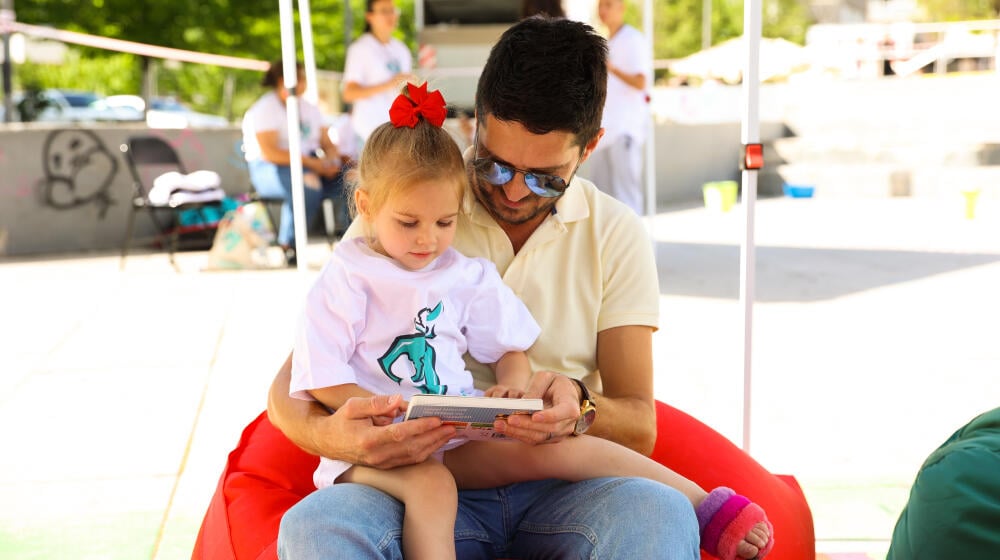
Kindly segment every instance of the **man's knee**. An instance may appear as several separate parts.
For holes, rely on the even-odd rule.
[[[402,520],[402,505],[395,499],[371,487],[355,484],[337,484],[312,493],[287,511],[282,518],[279,528],[278,542],[279,550],[299,546],[303,543],[314,542],[323,550],[335,550],[349,542],[354,546],[376,549],[384,548],[389,541],[398,541]]]

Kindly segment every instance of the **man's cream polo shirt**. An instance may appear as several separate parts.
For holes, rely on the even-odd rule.
[[[596,362],[597,333],[608,328],[631,325],[657,327],[659,314],[659,287],[652,247],[643,224],[633,211],[615,199],[599,191],[591,182],[577,177],[556,204],[556,211],[545,219],[516,255],[507,236],[485,209],[467,192],[457,226],[454,247],[467,256],[486,258],[494,262],[505,283],[523,300],[542,330],[538,340],[527,352],[534,370],[549,370],[582,379],[597,390],[601,387]],[[467,361],[479,387],[485,389],[494,383],[494,376],[488,367]]]

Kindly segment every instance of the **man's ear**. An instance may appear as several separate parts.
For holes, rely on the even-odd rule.
[[[605,128],[600,128],[593,138],[585,144],[580,163],[585,162],[596,148],[600,140],[605,133]]]

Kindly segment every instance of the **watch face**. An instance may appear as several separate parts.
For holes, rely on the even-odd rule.
[[[586,432],[593,423],[596,417],[596,408],[590,407],[583,412],[577,421],[574,432],[577,434],[582,434]]]

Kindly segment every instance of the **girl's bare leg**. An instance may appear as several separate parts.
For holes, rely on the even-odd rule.
[[[605,439],[584,435],[568,438],[559,443],[533,446],[515,442],[471,442],[445,453],[445,463],[454,476],[460,489],[496,487],[518,481],[554,478],[570,481],[577,481],[610,476],[640,477],[658,481],[679,490],[696,506],[708,495],[696,484],[666,467],[641,454]]]
[[[438,559],[455,559],[454,530],[457,508],[457,491],[455,480],[447,468],[435,459],[429,459],[423,463],[386,470],[354,465],[338,478],[338,482],[352,482],[367,485],[382,491],[404,503],[404,517],[402,531],[402,545],[404,556],[407,560]]]

